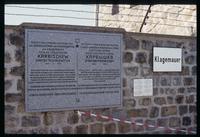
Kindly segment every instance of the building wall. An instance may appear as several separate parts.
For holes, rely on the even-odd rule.
[[[111,115],[115,118],[120,118],[122,117],[129,121],[132,116],[135,121],[154,125],[158,124],[165,127],[179,128],[185,130],[189,129],[196,130],[197,117],[196,106],[196,37],[187,37],[164,35],[153,35],[141,33],[136,33],[126,32],[122,29],[104,28],[90,27],[70,26],[39,24],[27,24],[20,26],[5,26],[5,58],[4,62],[5,72],[5,92],[4,90],[5,104],[5,133],[26,134],[68,134],[85,133],[89,134],[98,133],[102,134],[109,133],[115,134],[124,133],[144,134],[145,133],[166,133],[166,130],[155,128],[140,126],[136,126],[126,123],[103,119],[99,117],[93,117],[85,115],[79,116],[77,110],[50,112],[41,112],[27,113],[24,109],[25,104],[24,71],[24,28],[34,28],[49,29],[98,32],[106,32],[111,33],[116,32],[123,33],[124,37],[123,66],[123,109],[111,108],[84,110],[95,114],[99,113],[107,116]],[[152,47],[179,47],[183,49],[182,72],[167,72],[163,73],[157,72],[152,72]],[[139,97],[134,97],[133,95],[132,80],[137,78],[149,78],[153,79],[153,96]],[[180,132],[173,131],[168,133],[181,133],[185,134],[185,132]]]
[[[152,5],[150,14],[149,12],[148,14],[149,18],[145,20],[146,24],[147,25],[143,25],[141,32],[145,33],[166,34],[175,35],[196,36],[196,5],[169,5],[155,4],[157,5]],[[130,5],[118,5],[119,7],[119,13],[112,15],[113,6],[112,5],[104,4],[100,4],[99,7],[99,26],[108,27],[123,28],[130,32],[139,32],[141,26],[145,15],[149,6],[150,5],[134,5],[130,9]],[[117,9],[117,7],[114,8]]]

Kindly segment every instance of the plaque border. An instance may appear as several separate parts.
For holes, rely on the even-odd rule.
[[[122,57],[123,39],[123,33],[119,33],[113,32],[115,33],[104,32],[100,32],[78,31],[74,31],[60,30],[52,29],[54,30],[44,29],[25,28],[25,73],[25,111],[28,112],[42,112],[53,111],[70,110],[84,109],[105,108],[111,108],[115,107],[122,108],[123,106],[123,92],[122,88],[123,86],[122,82],[123,78],[123,71],[122,67],[123,63]],[[120,104],[102,105],[95,106],[91,106],[69,107],[65,107],[57,108],[59,107],[53,108],[49,108],[31,109],[29,108],[28,99],[28,75],[28,48],[29,32],[38,32],[38,31],[42,32],[47,33],[46,31],[56,33],[66,33],[66,32],[78,34],[79,33],[89,35],[94,35],[113,36],[119,36],[120,38],[120,46],[119,44],[120,52],[120,83]],[[49,110],[52,109],[54,110]],[[38,111],[35,111],[36,110]]]

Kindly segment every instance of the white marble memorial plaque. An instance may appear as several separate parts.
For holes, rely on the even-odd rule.
[[[134,79],[133,88],[134,86],[134,96],[152,96],[153,94],[153,84],[152,79]]]
[[[82,32],[47,30],[33,29],[25,29],[25,50],[26,54],[25,59],[25,91],[26,89],[25,95],[26,111],[29,112],[54,111],[60,110],[94,108],[117,107],[121,107],[122,105],[122,34],[114,33],[104,33]]]

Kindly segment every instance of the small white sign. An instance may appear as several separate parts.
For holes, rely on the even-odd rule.
[[[180,72],[182,68],[182,49],[180,48],[166,48],[154,47],[153,50],[153,71],[156,72]]]
[[[153,83],[152,79],[134,79],[133,88],[134,86],[134,96],[152,96],[153,94]]]

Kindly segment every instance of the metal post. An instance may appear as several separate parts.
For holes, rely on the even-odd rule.
[[[98,19],[99,17],[99,4],[96,4],[96,25],[98,28],[99,24],[98,22],[100,20]]]

